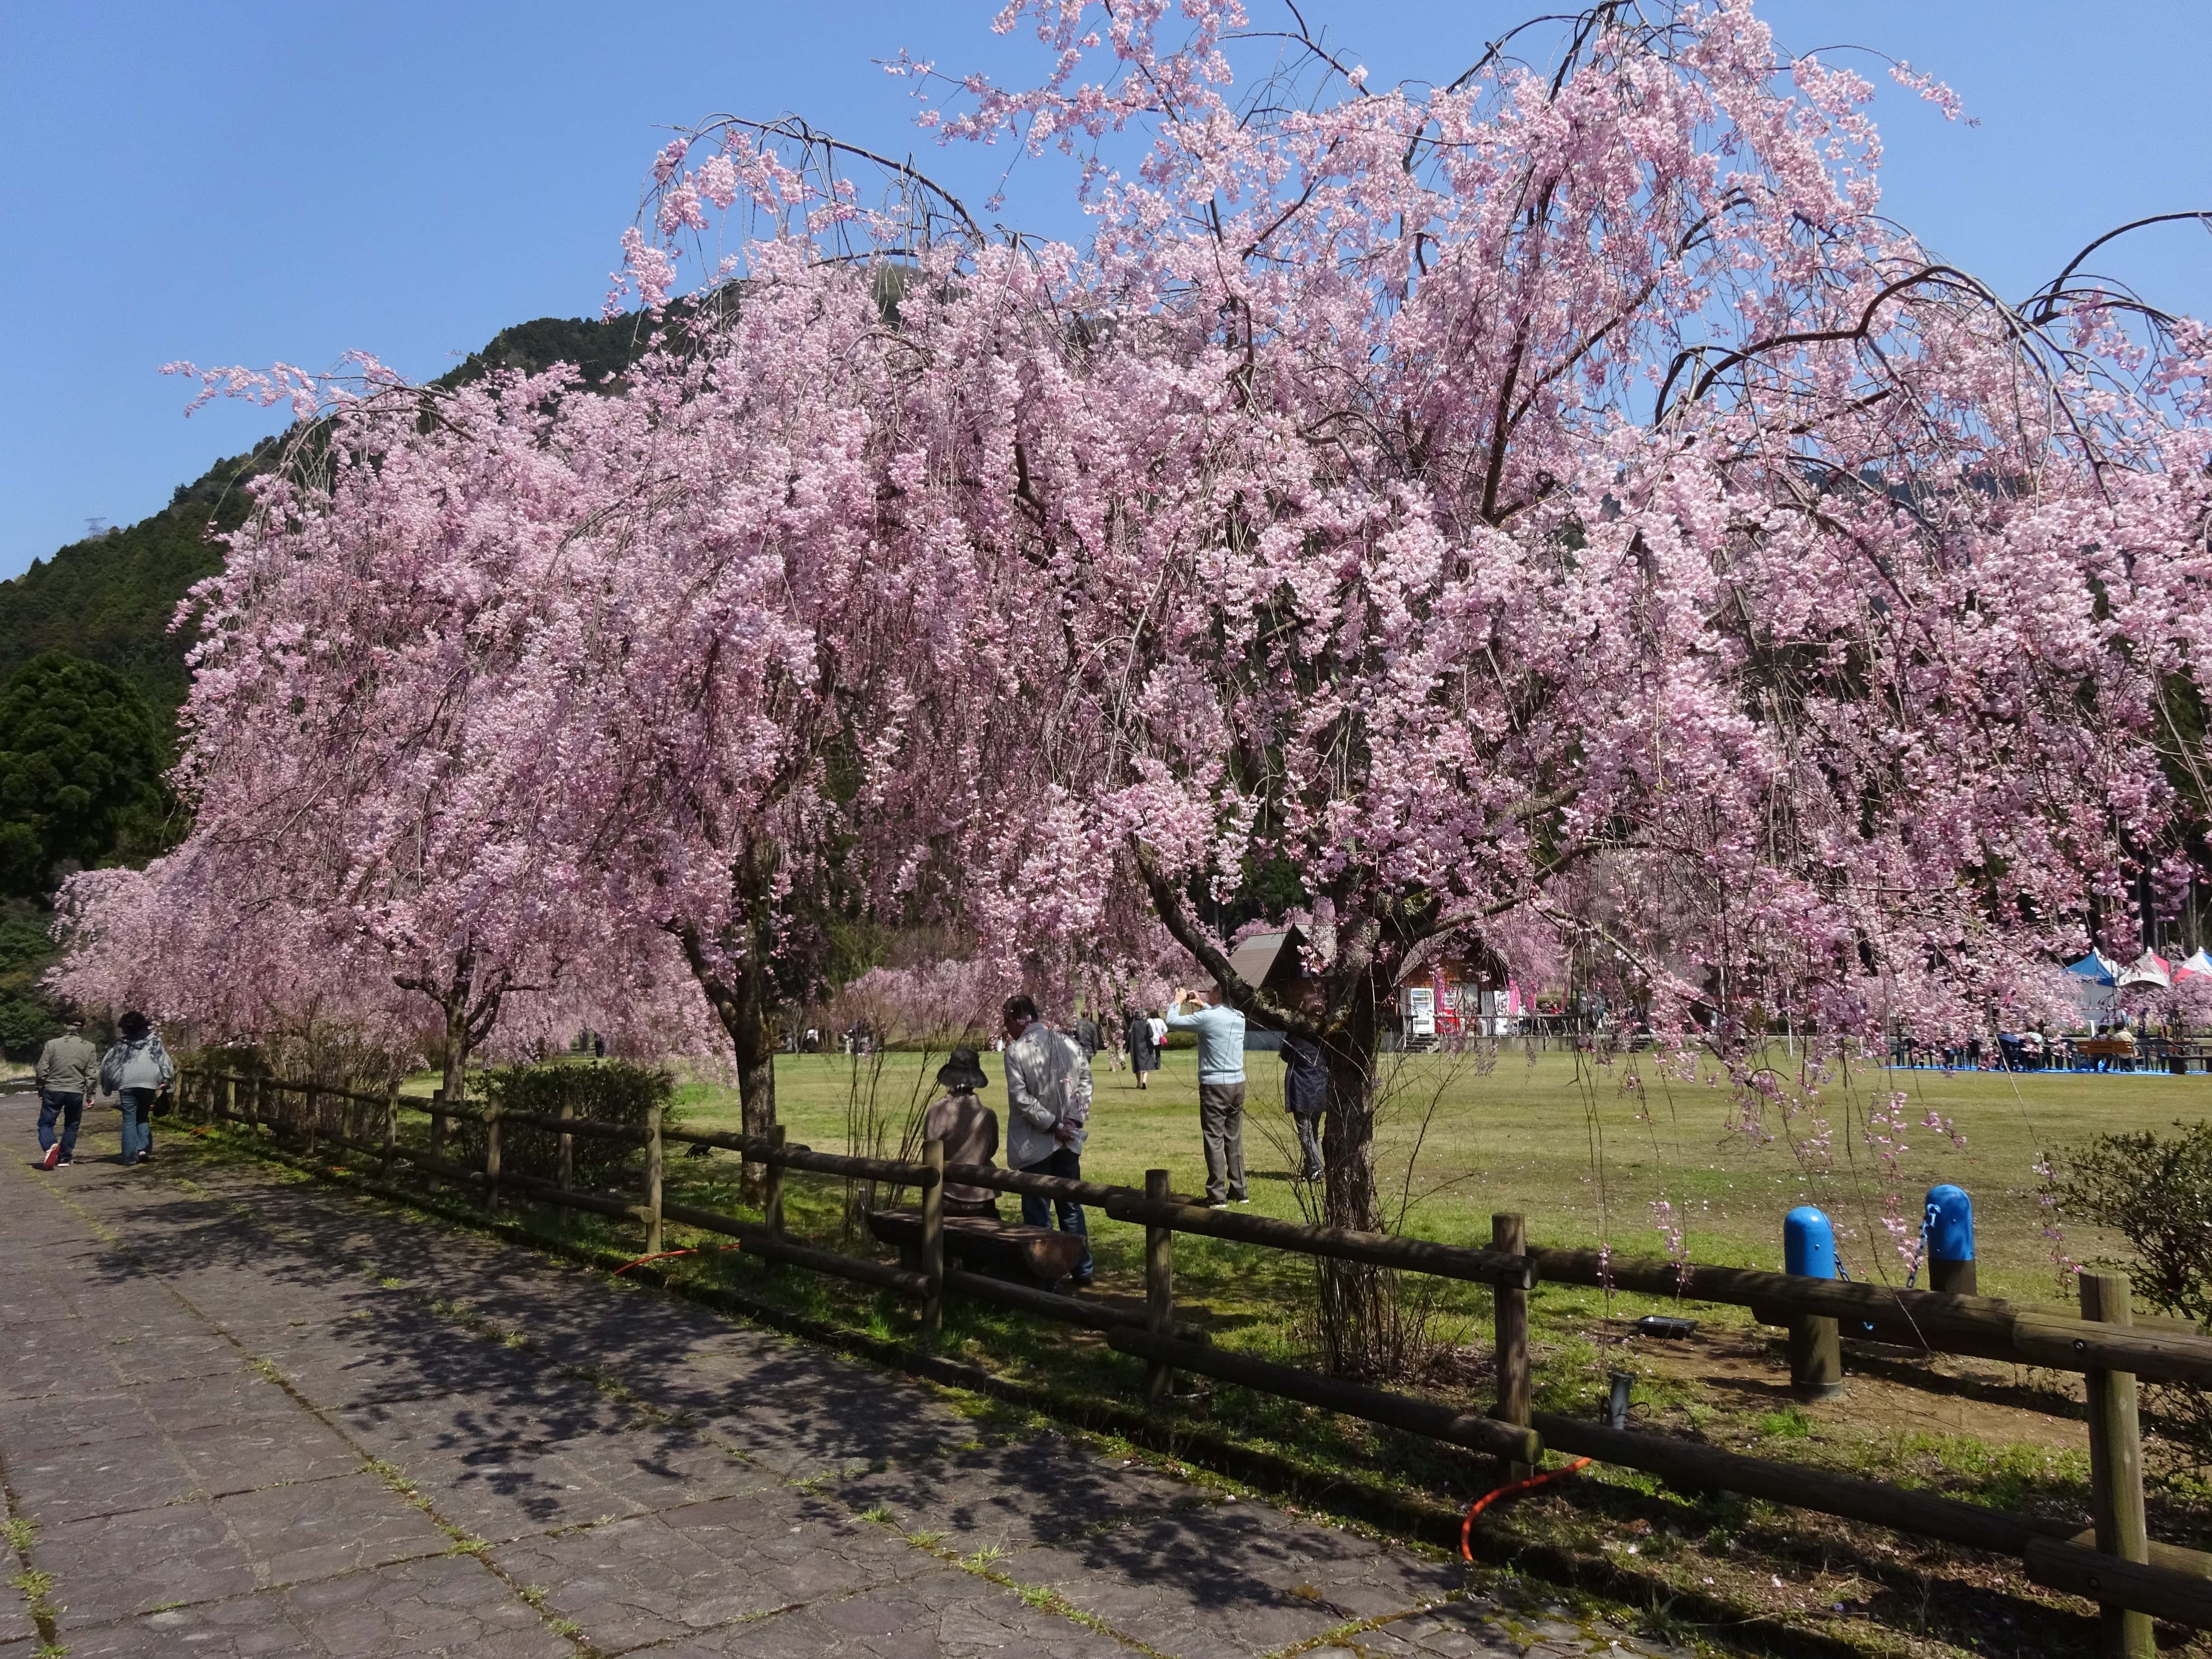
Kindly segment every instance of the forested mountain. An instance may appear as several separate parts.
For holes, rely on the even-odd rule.
[[[167,629],[178,603],[193,584],[218,568],[220,551],[207,540],[210,521],[226,530],[237,523],[247,505],[240,484],[276,453],[282,439],[270,439],[245,455],[219,461],[198,479],[179,487],[167,507],[136,524],[70,544],[0,586],[0,682],[42,651],[59,650],[106,665],[125,676],[165,715],[180,705],[189,682],[184,659],[189,640]],[[626,316],[609,321],[544,318],[506,329],[439,380],[445,385],[465,383],[499,367],[538,371],[558,361],[574,362],[594,382],[618,374],[635,358],[644,334],[639,318]]]

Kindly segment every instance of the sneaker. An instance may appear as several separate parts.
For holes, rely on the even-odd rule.
[[[1093,1276],[1092,1275],[1072,1276],[1067,1282],[1071,1288],[1077,1290],[1086,1290],[1092,1287],[1094,1281]]]
[[[40,1167],[48,1171],[57,1168],[60,1157],[60,1147],[58,1142],[47,1148],[40,1163]]]
[[[52,1167],[70,1167],[73,1165],[76,1160],[71,1156],[64,1156],[58,1159],[58,1164]]]
[[[1211,1210],[1229,1207],[1229,1200],[1208,1196],[1202,1200],[1202,1207]]]

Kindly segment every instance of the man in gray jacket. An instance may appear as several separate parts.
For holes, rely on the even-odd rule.
[[[64,1018],[64,1033],[43,1045],[33,1074],[40,1099],[39,1136],[42,1154],[39,1166],[48,1170],[74,1163],[74,1147],[79,1133],[85,1099],[95,1091],[99,1054],[94,1046],[82,1036],[82,1018],[72,1012]]]
[[[1079,1043],[1042,1022],[1033,1000],[1018,994],[1003,1005],[1004,1058],[1008,1095],[1006,1158],[1008,1168],[1078,1181],[1093,1088],[1090,1065]],[[1094,1270],[1083,1209],[1071,1199],[1049,1200],[1024,1193],[1022,1200],[1024,1222],[1031,1226],[1050,1227],[1056,1209],[1060,1230],[1085,1238],[1085,1254],[1070,1279],[1075,1287],[1088,1287]]]

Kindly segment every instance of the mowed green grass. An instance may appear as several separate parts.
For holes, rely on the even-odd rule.
[[[1685,1082],[1648,1054],[1602,1066],[1575,1054],[1505,1048],[1485,1060],[1468,1054],[1389,1057],[1378,1138],[1380,1176],[1405,1231],[1450,1243],[1486,1242],[1493,1211],[1521,1211],[1536,1243],[1589,1246],[1607,1242],[1618,1254],[1663,1255],[1667,1247],[1653,1206],[1663,1200],[1683,1224],[1690,1259],[1726,1265],[1779,1267],[1783,1216],[1796,1203],[1817,1203],[1836,1221],[1850,1273],[1901,1282],[1904,1267],[1881,1222],[1890,1200],[1916,1232],[1926,1188],[1948,1180],[1973,1194],[1984,1292],[2044,1301],[2059,1294],[2035,1163],[2104,1133],[2169,1127],[2212,1115],[2212,1077],[1864,1071],[1826,1080],[1820,1093],[1833,1139],[1828,1159],[1794,1151],[1778,1109],[1769,1107],[1765,1143],[1729,1127],[1736,1114],[1730,1089],[1708,1077]],[[1167,1167],[1178,1192],[1203,1187],[1194,1052],[1172,1049],[1145,1091],[1100,1060],[1084,1173],[1091,1180],[1141,1187],[1147,1168]],[[871,1091],[895,1127],[913,1102],[927,1103],[939,1057],[895,1054],[875,1058],[787,1055],[778,1063],[778,1113],[793,1139],[825,1151],[844,1149],[848,1103]],[[1255,1212],[1296,1219],[1299,1214],[1277,1057],[1250,1054],[1245,1146]],[[1906,1095],[1905,1150],[1893,1176],[1866,1140],[1868,1107],[1895,1089]],[[696,1083],[681,1091],[688,1120],[702,1127],[736,1127],[735,1091]],[[2062,1215],[2064,1251],[2078,1261],[2118,1252],[2118,1243]],[[1966,1139],[1963,1149],[1920,1120],[1932,1108]],[[986,1054],[989,1103],[1004,1103],[999,1061]]]

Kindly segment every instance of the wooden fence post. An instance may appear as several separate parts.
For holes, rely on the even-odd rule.
[[[664,1169],[660,1103],[656,1100],[648,1104],[646,1183],[647,1218],[646,1224],[645,1255],[659,1255],[664,1249],[662,1213]]]
[[[433,1090],[432,1097],[432,1112],[428,1132],[429,1152],[433,1159],[441,1159],[443,1156],[447,1122],[442,1112],[446,1098],[446,1092],[442,1086]]]
[[[501,1195],[501,1147],[499,1105],[495,1098],[487,1094],[482,1106],[486,1139],[485,1156],[485,1193],[487,1204],[494,1209],[499,1206]]]
[[[392,1177],[395,1153],[398,1091],[396,1085],[387,1090],[385,1103],[382,1131],[382,1154],[380,1164],[380,1177],[388,1182]]]
[[[1492,1414],[1500,1420],[1526,1428],[1530,1424],[1532,1407],[1528,1331],[1528,1293],[1520,1288],[1493,1287],[1495,1360],[1497,1373],[1497,1403]],[[1526,1255],[1527,1237],[1525,1217],[1520,1213],[1499,1212],[1492,1215],[1492,1249],[1513,1256]],[[1528,1466],[1509,1461],[1504,1464],[1507,1481],[1526,1479],[1534,1471]]]
[[[311,1158],[315,1156],[318,1146],[321,1102],[320,1091],[312,1082],[302,1087],[303,1112],[306,1119],[305,1145],[307,1155]]]
[[[785,1231],[784,1198],[785,1168],[779,1161],[767,1163],[764,1198],[764,1222],[770,1237],[781,1238]],[[767,1136],[772,1151],[782,1152],[786,1137],[786,1127],[780,1123],[769,1127]]]
[[[565,1191],[574,1188],[574,1135],[564,1131],[558,1136],[558,1160],[557,1183]],[[574,1112],[574,1100],[564,1097],[559,1106],[558,1115],[563,1121],[573,1119]]]
[[[930,1282],[921,1314],[924,1340],[934,1342],[941,1332],[945,1277],[943,1198],[944,1142],[934,1137],[925,1142],[922,1161],[930,1176],[921,1191],[921,1270]]]
[[[1173,1336],[1173,1229],[1147,1224],[1146,1231],[1146,1328],[1154,1335]],[[1164,1412],[1171,1406],[1174,1376],[1173,1368],[1163,1362],[1152,1361],[1147,1366],[1146,1401],[1148,1411]],[[1170,1197],[1170,1172],[1164,1169],[1152,1169],[1146,1171],[1146,1194],[1148,1200],[1164,1202]]]
[[[2140,1564],[2148,1558],[2136,1379],[2132,1372],[2093,1370],[2086,1372],[2091,1457],[2092,1502],[2097,1548],[2106,1553]],[[2149,1615],[2106,1605],[2100,1613],[2100,1649],[2109,1659],[2155,1659],[2153,1622]],[[2079,1279],[2082,1317],[2124,1327],[2132,1324],[2130,1282],[2126,1275],[2084,1273]]]

